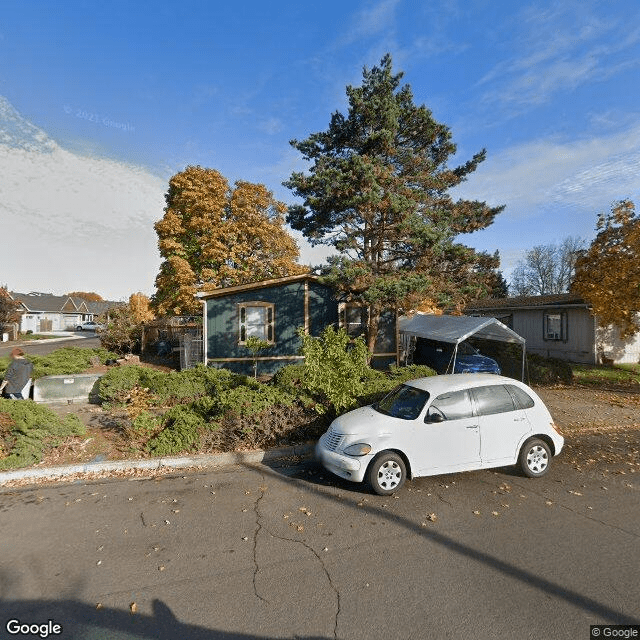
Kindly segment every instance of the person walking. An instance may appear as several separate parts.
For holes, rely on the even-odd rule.
[[[0,392],[3,397],[13,399],[23,399],[22,392],[32,375],[33,365],[29,360],[25,359],[23,350],[17,347],[12,350],[10,355],[12,360],[4,375],[3,381],[0,385]]]

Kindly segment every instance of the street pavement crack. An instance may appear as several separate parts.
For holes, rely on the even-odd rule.
[[[314,555],[318,561],[327,579],[329,585],[335,595],[336,601],[336,612],[334,618],[334,628],[333,632],[334,640],[338,640],[338,622],[341,611],[341,600],[340,593],[334,583],[321,555],[310,545],[303,540],[277,535],[267,528],[264,529],[274,538],[284,541],[294,542],[300,544]]]
[[[265,494],[265,487],[260,487],[261,492],[259,497],[255,500],[254,505],[255,520],[256,524],[253,537],[253,561],[254,565],[253,578],[253,589],[256,597],[263,602],[268,603],[269,601],[260,595],[258,591],[256,581],[259,570],[259,566],[257,556],[257,544],[258,536],[262,528],[261,519],[262,517],[259,510],[259,504]]]
[[[446,504],[450,507],[453,507],[452,503],[449,501],[443,498],[440,494],[436,494],[436,495],[439,499],[441,501]]]
[[[144,518],[143,513],[144,512],[140,512],[140,518],[143,526],[146,527],[147,525]]]

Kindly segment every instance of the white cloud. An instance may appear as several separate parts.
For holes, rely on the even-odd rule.
[[[535,105],[545,103],[557,93],[574,89],[585,83],[604,80],[640,63],[637,52],[633,50],[640,40],[640,29],[631,27],[633,19],[624,24],[594,16],[584,4],[573,5],[569,3],[545,12],[538,8],[525,10],[515,21],[511,41],[518,53],[494,66],[476,85],[488,87],[482,99],[488,103],[500,102],[512,105]]]
[[[636,122],[621,131],[608,135],[566,142],[552,141],[536,141],[511,148],[488,158],[458,191],[466,197],[476,197],[494,204],[506,204],[507,208],[502,216],[521,219],[560,207],[568,207],[595,213],[608,209],[612,202],[627,197],[636,198],[640,197],[640,122]]]
[[[361,10],[355,15],[350,27],[339,40],[339,45],[344,46],[360,40],[372,37],[382,32],[391,30],[395,20],[395,9],[400,0],[381,0],[366,9]]]
[[[79,156],[56,146],[50,154],[28,151],[0,145],[0,205],[4,241],[0,257],[0,279],[16,290],[36,290],[63,293],[70,290],[94,290],[106,297],[119,299],[139,289],[151,294],[159,264],[153,223],[163,215],[165,181],[141,168],[106,159]]]

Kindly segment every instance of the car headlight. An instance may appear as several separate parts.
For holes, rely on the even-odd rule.
[[[361,443],[357,443],[348,446],[344,449],[344,453],[348,455],[355,456],[362,456],[367,454],[371,452],[371,447],[369,444]]]

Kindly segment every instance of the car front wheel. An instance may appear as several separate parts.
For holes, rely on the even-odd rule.
[[[81,331],[83,330],[82,326],[77,326],[76,329],[77,331]]]
[[[406,479],[406,467],[404,462],[400,456],[392,452],[383,452],[376,457],[372,462],[368,471],[368,480],[374,492],[380,495],[389,495],[400,489],[403,485]]]
[[[532,478],[540,477],[544,475],[548,472],[551,462],[551,452],[549,446],[543,441],[539,439],[533,439],[525,443],[521,450],[519,458],[519,465],[525,475]]]

